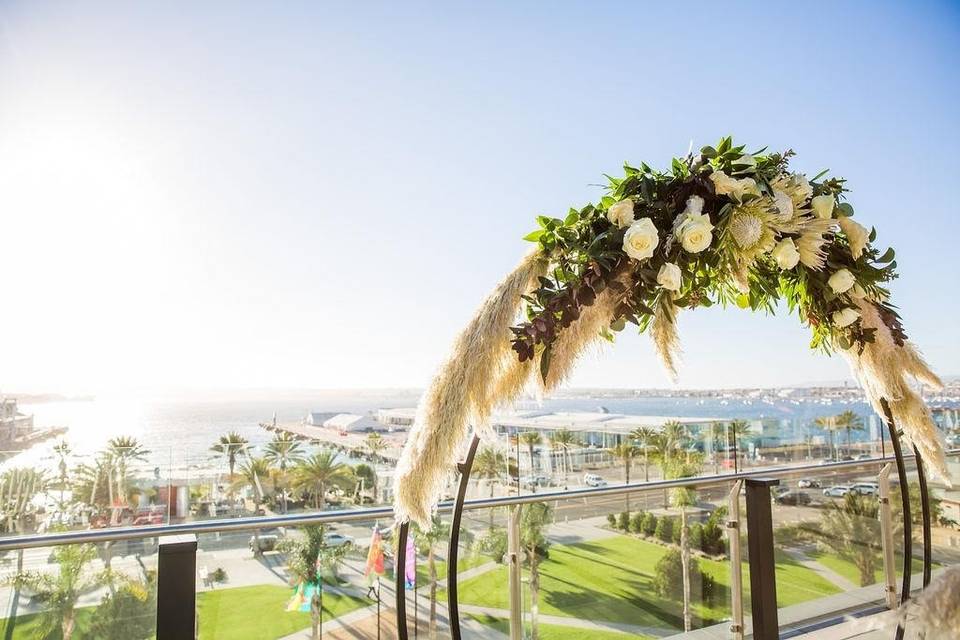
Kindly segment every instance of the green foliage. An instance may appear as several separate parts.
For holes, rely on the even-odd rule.
[[[615,514],[609,513],[608,512],[607,517],[608,524],[612,527],[616,528],[617,524],[617,517]]]
[[[694,549],[703,549],[703,525],[700,523],[693,523],[689,528],[689,535],[688,533],[690,547]]]
[[[477,535],[473,542],[473,553],[492,557],[498,563],[503,563],[507,550],[507,538],[506,529],[502,527],[493,527]]]
[[[625,511],[619,514],[617,524],[617,528],[625,531],[629,530],[630,514]]]
[[[661,597],[676,601],[683,599],[683,572],[681,552],[677,549],[671,549],[656,563],[653,581],[654,591]],[[690,592],[693,600],[701,600],[711,606],[715,603],[720,590],[714,577],[710,574],[703,571],[697,558],[690,556],[689,565]]]
[[[92,619],[90,629],[90,637],[114,640],[146,640],[154,636],[156,624],[156,576],[149,575],[146,583],[136,582],[127,582],[120,585],[113,594],[106,594]]]
[[[854,208],[844,200],[847,190],[843,179],[828,177],[825,171],[809,181],[790,172],[791,151],[773,154],[761,150],[749,155],[729,137],[685,157],[671,159],[669,171],[657,171],[644,162],[637,167],[625,165],[623,177],[608,177],[607,191],[598,202],[571,209],[562,217],[537,216],[537,228],[525,237],[550,258],[550,270],[527,296],[527,320],[513,328],[513,346],[521,361],[538,358],[542,377],[547,377],[554,340],[606,291],[615,295],[616,306],[610,329],[620,332],[628,322],[645,331],[664,298],[664,289],[656,282],[659,271],[666,262],[679,266],[682,275],[681,288],[669,297],[677,307],[691,309],[719,304],[772,312],[781,300],[812,332],[811,347],[828,351],[872,342],[874,329],[863,328],[859,320],[843,328],[834,321],[833,313],[857,305],[852,292],[834,293],[827,280],[839,269],[847,269],[898,342],[906,338],[895,308],[886,303],[887,283],[896,278],[893,249],[882,252],[872,246],[876,233],[870,232],[867,246],[854,250],[848,234],[820,229],[810,198],[823,195],[834,198],[833,217],[852,217]],[[635,221],[647,217],[659,231],[659,242],[652,257],[639,262],[628,257],[622,247],[626,229],[608,218],[609,209],[626,200],[632,204]],[[684,250],[677,231],[692,195],[703,199],[702,214],[707,215],[714,232],[709,246],[700,252]],[[772,243],[750,251],[729,227],[734,217],[750,211],[756,212]],[[789,268],[780,265],[770,253],[775,242],[788,239],[801,249],[802,262]],[[789,194],[792,206],[785,219],[774,197],[778,194]],[[751,181],[751,187],[717,189],[718,180]]]
[[[226,571],[221,567],[217,567],[211,574],[211,580],[216,583],[226,583],[228,580],[228,576]]]
[[[642,533],[643,527],[643,520],[646,514],[646,513],[642,511],[638,511],[631,515],[630,520],[629,526],[629,530],[634,533]]]
[[[656,525],[655,536],[662,541],[669,543],[673,541],[673,519],[669,517],[665,516],[658,519]]]
[[[655,535],[659,523],[657,517],[651,512],[646,512],[642,522],[642,532],[644,535],[651,536]]]

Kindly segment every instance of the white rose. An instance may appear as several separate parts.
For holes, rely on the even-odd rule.
[[[831,219],[835,203],[834,195],[826,194],[814,197],[811,202],[812,207],[817,217],[823,219]]]
[[[688,215],[678,231],[678,237],[684,250],[690,253],[698,253],[704,250],[710,246],[712,242],[712,231],[714,227],[711,223],[707,214],[700,215]]]
[[[731,195],[740,200],[746,194],[752,194],[759,195],[759,190],[755,181],[751,178],[736,179],[731,177],[720,171],[714,171],[709,177],[713,181],[716,193],[722,195]]]
[[[860,317],[860,312],[853,308],[848,307],[833,313],[832,316],[833,324],[838,328],[844,328],[856,322]]]
[[[853,287],[856,282],[855,278],[849,270],[845,269],[840,269],[832,274],[828,280],[828,285],[830,286],[834,293],[839,294],[845,293]]]
[[[623,249],[628,256],[639,261],[649,259],[660,242],[657,228],[649,217],[645,217],[631,224],[624,235],[623,244]]]
[[[788,221],[792,219],[794,212],[794,204],[789,194],[775,189],[773,198],[774,204],[778,211],[778,218],[782,221]]]
[[[625,199],[614,204],[608,209],[607,214],[609,221],[618,227],[623,228],[628,227],[634,220],[634,202],[629,199]]]
[[[671,291],[679,291],[681,284],[681,270],[675,263],[665,263],[660,269],[657,278],[657,282],[665,289]]]
[[[794,268],[798,263],[800,259],[800,254],[792,238],[783,238],[775,247],[772,252],[772,256],[777,263],[780,269],[787,270]]]

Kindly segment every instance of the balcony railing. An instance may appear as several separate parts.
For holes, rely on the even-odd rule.
[[[517,637],[537,626],[540,637],[659,637],[687,633],[692,637],[741,638],[753,633],[755,607],[770,613],[780,636],[798,635],[848,615],[873,612],[890,605],[903,558],[896,484],[889,481],[891,457],[621,485],[475,499],[464,502],[454,574],[462,637]],[[65,532],[0,538],[4,597],[10,612],[0,626],[9,638],[30,637],[44,624],[72,630],[74,638],[115,637],[202,638],[282,638],[309,637],[392,638],[405,623],[411,637],[449,637],[447,561],[452,503],[441,503],[433,529],[411,532],[413,553],[395,549],[387,531],[394,515],[389,507],[187,522],[180,524]],[[321,554],[319,583],[300,580],[303,547],[312,528],[323,526],[323,549],[343,548],[342,553]],[[960,532],[937,526],[932,544],[934,573],[960,558]],[[387,559],[384,576],[365,572],[370,531],[380,525]],[[410,580],[395,581],[390,569],[401,553],[411,563]],[[823,494],[831,487],[857,484],[864,497],[847,499]],[[949,455],[955,483],[960,484],[959,450]],[[68,598],[48,598],[50,590]],[[397,621],[398,602],[405,618]]]

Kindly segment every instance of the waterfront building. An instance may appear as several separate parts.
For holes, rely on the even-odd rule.
[[[32,432],[34,427],[33,416],[20,412],[18,406],[17,398],[0,397],[0,442],[11,442],[27,436]]]

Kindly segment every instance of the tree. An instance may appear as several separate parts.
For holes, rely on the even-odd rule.
[[[745,461],[745,453],[744,440],[750,433],[750,426],[748,422],[744,420],[737,419],[730,422],[727,428],[728,440],[735,448],[735,460],[742,457]]]
[[[860,495],[854,492],[848,492],[840,504],[834,504],[821,518],[822,543],[834,551],[838,556],[851,562],[857,567],[860,577],[860,586],[867,586],[875,582],[875,571],[879,567],[882,550],[880,524],[878,518],[879,504],[875,497]]]
[[[837,416],[824,416],[814,420],[817,426],[826,431],[829,437],[830,447],[830,455],[833,460],[837,460],[837,453],[834,438],[834,432],[840,428],[837,422]]]
[[[489,487],[490,497],[494,497],[496,484],[507,470],[506,458],[502,452],[493,446],[485,445],[479,450],[474,459],[472,470],[472,475],[487,482]],[[489,515],[489,529],[494,527],[494,511],[491,507],[488,511]]]
[[[388,448],[388,444],[379,433],[374,432],[368,435],[365,440],[364,445],[370,453],[371,457],[375,464],[381,461],[381,454]]]
[[[130,640],[148,640],[154,637],[156,628],[156,579],[155,572],[151,572],[146,575],[144,582],[127,579],[122,581],[115,593],[106,595],[95,611],[89,631],[88,637]]]
[[[228,465],[230,480],[232,481],[235,471],[237,461],[240,454],[246,451],[248,444],[248,440],[236,432],[230,432],[224,435],[221,435],[217,443],[212,446],[211,450],[226,459]]]
[[[127,502],[127,488],[129,463],[133,461],[145,461],[149,452],[136,438],[127,436],[119,436],[109,440],[107,448],[110,456],[115,463],[114,468],[116,475],[117,494],[123,502]]]
[[[338,454],[333,451],[323,450],[305,459],[294,468],[294,486],[298,489],[313,495],[316,509],[322,511],[325,506],[326,493],[330,488],[337,487],[348,490],[354,475],[352,470],[348,465],[337,461]]]
[[[519,441],[527,447],[529,459],[530,459],[530,474],[533,475],[536,470],[535,457],[535,446],[542,444],[542,437],[540,433],[536,431],[527,431],[519,435]],[[534,483],[534,491],[536,486]]]
[[[692,627],[691,602],[691,581],[692,571],[690,551],[690,537],[687,522],[687,507],[696,505],[696,492],[692,489],[683,487],[674,490],[673,501],[680,511],[680,530],[679,534],[682,570],[682,583],[684,632],[690,632]],[[697,464],[689,462],[677,462],[669,468],[668,478],[675,478],[692,477],[698,475],[700,470]]]
[[[288,469],[303,460],[304,454],[302,444],[287,432],[274,433],[273,439],[264,447],[264,458],[279,471],[282,487],[280,493],[283,513],[287,513],[287,500],[286,489]]]
[[[231,486],[231,490],[248,486],[252,488],[254,508],[254,513],[258,515],[261,504],[265,501],[265,493],[263,487],[263,482],[269,475],[270,470],[269,465],[264,457],[246,456],[240,465],[239,473]],[[257,557],[262,554],[259,537],[259,530],[254,528],[254,538],[255,546],[254,553]]]
[[[32,572],[18,573],[11,581],[16,588],[21,588],[33,592],[35,600],[43,605],[37,630],[37,636],[43,638],[56,637],[59,629],[61,640],[71,640],[75,628],[77,603],[81,595],[102,585],[104,577],[88,570],[87,565],[97,556],[95,546],[88,544],[73,544],[56,547],[51,554],[58,566],[58,572]]]
[[[312,585],[314,589],[310,601],[310,611],[312,626],[312,640],[319,640],[322,634],[323,582],[322,576],[323,568],[333,569],[335,574],[337,565],[341,562],[351,546],[347,544],[332,546],[327,545],[325,539],[325,530],[323,526],[308,525],[301,528],[302,536],[285,538],[278,544],[278,549],[286,554],[288,570],[291,578],[292,586],[303,585]]]
[[[356,493],[362,504],[362,487],[373,487],[374,502],[377,502],[376,479],[376,473],[372,466],[365,463],[360,463],[353,468],[354,474],[357,480],[356,489]]]
[[[711,446],[715,475],[720,475],[720,457],[719,453],[721,445],[724,445],[725,441],[724,427],[722,423],[715,422],[710,424],[709,431],[709,436],[711,440]]]
[[[553,519],[553,509],[545,503],[539,502],[530,504],[525,506],[520,516],[520,542],[525,552],[526,560],[529,568],[530,606],[531,640],[538,640],[539,636],[538,628],[539,596],[540,585],[539,578],[539,566],[541,559],[546,558],[549,543],[546,537],[546,529],[551,523]]]
[[[640,449],[643,453],[644,477],[644,482],[649,482],[649,450],[654,444],[658,434],[654,428],[645,426],[638,426],[631,432],[630,437],[638,443]]]
[[[58,459],[59,482],[60,496],[59,507],[62,511],[64,508],[64,492],[67,487],[69,482],[68,465],[68,460],[73,451],[65,440],[60,440],[54,445],[53,450]]]
[[[40,492],[45,490],[46,481],[42,472],[32,468],[12,468],[0,474],[0,516],[2,516],[2,529],[7,533],[24,532],[26,519],[35,513],[33,498]],[[19,599],[19,584],[14,583],[14,590],[11,600],[11,614],[9,618],[9,636],[12,637],[12,631]],[[17,550],[17,574],[22,573],[24,560],[24,548]]]
[[[636,446],[627,442],[622,442],[611,448],[607,449],[608,453],[622,462],[624,468],[625,480],[625,484],[630,484],[630,473],[633,459],[637,454],[639,450]],[[625,509],[629,514],[630,508],[630,492],[624,493],[625,501]]]
[[[569,468],[569,450],[574,447],[579,446],[580,442],[575,433],[568,429],[557,429],[549,438],[550,444],[552,448],[560,451],[561,457],[561,464],[563,471],[564,484],[566,487]]]
[[[862,417],[852,411],[848,410],[836,415],[836,424],[838,429],[843,429],[846,433],[847,452],[849,453],[851,449],[851,435],[852,431],[860,431],[864,430],[864,423]]]
[[[423,529],[419,525],[415,526],[416,534],[414,538],[419,553],[426,555],[429,580],[429,638],[436,639],[437,623],[437,597],[438,577],[436,563],[435,548],[437,544],[442,544],[449,538],[450,530],[449,525],[444,524],[438,516],[433,516],[429,529]],[[405,553],[405,550],[397,550],[397,553]]]

